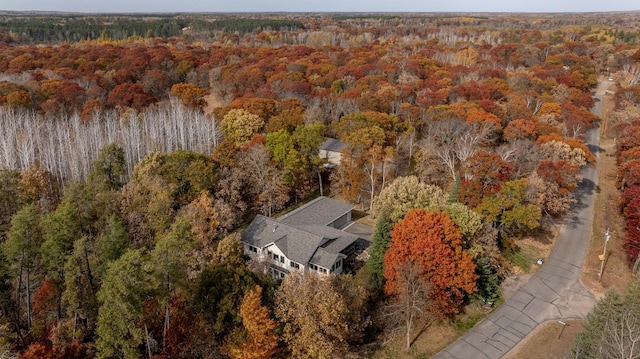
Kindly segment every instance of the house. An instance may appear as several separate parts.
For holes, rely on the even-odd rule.
[[[356,248],[361,242],[358,236],[346,232],[339,229],[351,222],[351,211],[354,207],[326,197],[320,197],[277,219],[259,215],[255,218],[242,235],[241,240],[244,246],[244,253],[253,258],[261,259],[265,262],[270,273],[275,279],[280,279],[293,270],[310,271],[325,275],[343,273],[345,261],[356,252]]]
[[[333,138],[326,138],[324,142],[320,145],[319,152],[320,157],[327,160],[331,164],[336,165],[340,164],[341,158],[341,151],[346,145],[342,142],[337,139]]]

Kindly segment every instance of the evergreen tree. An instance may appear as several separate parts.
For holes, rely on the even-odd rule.
[[[42,242],[42,238],[40,230],[40,214],[33,203],[22,208],[12,217],[10,229],[7,236],[7,240],[4,244],[4,251],[6,259],[12,268],[13,276],[15,280],[15,290],[16,296],[15,300],[17,307],[16,316],[21,323],[22,319],[20,314],[23,298],[26,308],[26,325],[28,329],[32,324],[32,301],[31,290],[33,286],[34,279],[34,275],[41,262],[40,253],[40,247]]]
[[[384,256],[388,248],[388,244],[391,240],[391,231],[393,228],[393,224],[388,217],[382,216],[378,220],[374,231],[372,235],[372,244],[369,253],[369,258],[365,265],[368,269],[371,276],[371,281],[375,288],[382,290],[385,282],[384,275],[384,268],[383,264],[384,260]]]
[[[152,275],[153,269],[147,257],[139,250],[129,250],[118,259],[110,264],[105,275],[102,286],[98,294],[100,305],[96,330],[97,336],[96,344],[97,358],[116,358],[136,359],[142,357],[138,347],[143,344],[146,334],[142,324],[144,303],[156,286]]]

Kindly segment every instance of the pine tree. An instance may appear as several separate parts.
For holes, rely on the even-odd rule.
[[[143,317],[143,306],[144,302],[156,286],[152,274],[152,267],[147,258],[143,255],[141,250],[129,250],[120,258],[109,265],[101,288],[98,294],[98,299],[101,304],[98,314],[96,347],[98,359],[119,357],[117,358],[136,359],[142,357],[138,347],[143,343],[146,336],[141,324]]]
[[[388,217],[384,216],[379,218],[376,224],[375,230],[372,236],[372,245],[369,254],[369,258],[365,264],[370,271],[372,284],[377,288],[381,290],[384,286],[385,279],[384,278],[384,267],[383,263],[385,254],[388,248],[388,244],[391,240],[391,231],[393,228],[393,224]]]

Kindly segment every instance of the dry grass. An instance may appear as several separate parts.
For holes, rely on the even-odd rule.
[[[600,140],[600,146],[602,150],[599,154],[599,175],[591,238],[581,278],[584,286],[599,296],[609,289],[614,288],[620,291],[625,288],[631,276],[626,260],[626,255],[622,246],[625,223],[619,209],[619,198],[620,194],[615,183],[617,168],[615,158],[615,140],[603,134]],[[599,257],[603,252],[605,232],[608,228],[611,234],[607,249],[606,259],[601,281],[598,276],[601,264]],[[603,114],[611,113],[613,105],[612,95],[604,95]],[[603,126],[606,126],[607,119],[605,115]]]
[[[553,359],[565,357],[571,350],[576,336],[582,329],[581,321],[577,320],[567,320],[563,330],[563,325],[556,321],[552,321],[546,322],[537,327],[529,336],[526,341],[523,341],[503,357],[505,359],[526,359],[534,357],[538,359]]]
[[[455,322],[447,321],[439,321],[431,324],[419,333],[414,333],[414,340],[409,351],[405,351],[405,341],[404,330],[399,331],[383,345],[365,357],[373,359],[389,359],[430,358],[439,352],[480,321],[490,314],[490,310],[486,307],[471,304],[465,308],[465,313],[459,315]],[[415,327],[413,331],[421,331],[422,322]]]

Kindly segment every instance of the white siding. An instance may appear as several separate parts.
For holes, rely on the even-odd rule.
[[[324,150],[320,149],[322,150],[319,150],[319,157],[326,159],[331,163],[336,165],[340,164],[341,158],[341,153],[339,152],[330,151]]]
[[[267,257],[268,263],[272,263],[270,264],[287,269],[288,268],[289,260],[283,253],[276,245],[270,245],[265,248],[265,253]]]

